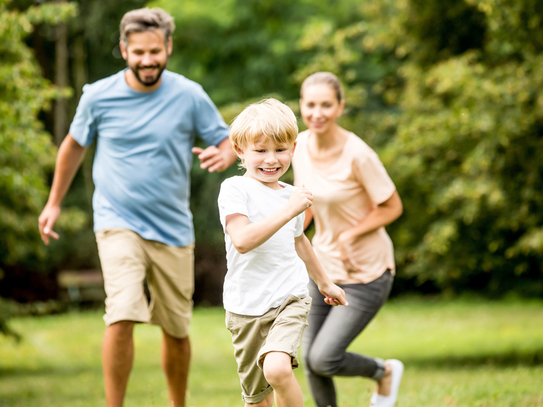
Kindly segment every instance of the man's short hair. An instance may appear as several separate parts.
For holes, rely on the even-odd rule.
[[[296,118],[291,109],[286,105],[273,98],[269,98],[248,106],[235,118],[230,127],[230,140],[232,144],[242,150],[249,145],[253,145],[262,137],[273,140],[276,144],[292,146],[297,139],[298,129]]]
[[[135,32],[143,32],[156,29],[161,29],[163,33],[165,42],[167,44],[175,29],[175,26],[173,17],[161,8],[154,8],[150,9],[146,7],[127,12],[123,17],[120,24],[120,40],[126,48],[128,44],[128,35]]]

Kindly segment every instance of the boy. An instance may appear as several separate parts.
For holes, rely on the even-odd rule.
[[[243,177],[236,176],[223,181],[218,199],[221,222],[225,233],[228,269],[224,286],[224,304],[226,311],[226,325],[231,332],[245,406],[272,407],[274,389],[276,407],[303,407],[303,396],[292,370],[298,366],[297,352],[311,303],[307,287],[309,273],[330,305],[347,305],[343,290],[331,282],[320,266],[309,242],[303,233],[304,212],[312,203],[312,194],[306,188],[295,188],[278,180],[289,168],[296,144],[297,124],[293,112],[285,105],[273,98],[249,106],[235,119],[230,128],[230,140],[246,172]]]

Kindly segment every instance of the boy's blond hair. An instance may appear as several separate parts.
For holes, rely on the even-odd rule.
[[[253,145],[262,137],[273,140],[278,145],[292,146],[295,142],[298,134],[298,130],[296,118],[291,109],[286,105],[273,98],[269,98],[250,105],[243,110],[233,121],[230,127],[229,137],[231,142],[235,149],[244,150],[248,145]]]

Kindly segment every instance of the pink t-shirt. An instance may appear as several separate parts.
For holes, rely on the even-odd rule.
[[[395,191],[395,186],[375,152],[367,144],[354,134],[350,133],[340,157],[335,163],[324,169],[313,166],[308,150],[309,131],[305,131],[299,135],[293,161],[293,166],[296,185],[303,185],[313,193],[313,211],[316,229],[316,233],[312,241],[315,252],[322,266],[334,283],[368,283],[378,278],[389,268],[394,275],[395,266],[392,241],[383,227],[361,236],[355,240],[349,249],[350,260],[357,268],[357,272],[348,272],[341,261],[338,240],[340,233],[357,225],[367,216],[371,209],[389,199]]]

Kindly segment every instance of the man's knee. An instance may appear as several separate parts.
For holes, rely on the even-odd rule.
[[[111,335],[118,340],[124,340],[131,339],[133,334],[133,330],[135,323],[134,321],[118,321],[113,323],[106,328],[108,334]]]

